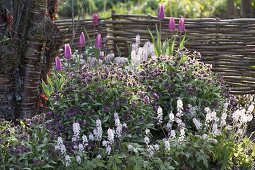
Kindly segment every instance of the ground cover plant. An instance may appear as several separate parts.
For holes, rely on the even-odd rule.
[[[173,29],[175,24],[171,18],[169,24],[169,31],[173,32],[173,36],[163,40],[158,31],[156,36],[152,34],[152,42],[141,44],[138,34],[130,52],[130,59],[118,57],[114,57],[114,53],[104,54],[102,48],[101,34],[96,35],[92,46],[87,46],[83,32],[80,36],[79,47],[76,51],[72,51],[70,44],[65,44],[63,56],[55,57],[55,68],[49,76],[46,83],[42,83],[44,112],[31,119],[21,121],[16,125],[9,122],[1,121],[0,126],[0,169],[115,169],[185,169],[250,169],[254,166],[255,152],[254,137],[253,133],[246,134],[247,124],[253,120],[254,100],[253,96],[249,96],[249,99],[241,100],[229,94],[222,79],[211,71],[211,66],[200,61],[200,54],[191,52],[184,48],[185,36],[185,19],[181,18],[177,30]],[[158,19],[164,18],[164,6],[160,5],[158,11]],[[92,21],[96,24],[98,19],[95,15]],[[179,46],[174,50],[174,45]]]

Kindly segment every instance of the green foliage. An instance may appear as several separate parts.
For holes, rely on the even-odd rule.
[[[116,13],[127,14],[144,14],[157,15],[158,0],[132,0],[134,1],[126,0],[122,1],[108,0],[90,0],[86,1],[77,0],[75,3],[75,11],[76,17],[81,9],[85,12],[81,15],[85,17],[91,16],[92,12],[98,11],[101,17],[109,17],[112,9],[116,11]],[[179,17],[180,16],[192,18],[199,17],[210,17],[219,14],[223,13],[226,9],[226,0],[184,0],[163,0],[165,7],[166,15],[169,16]],[[67,16],[71,17],[71,0],[67,0],[59,2],[59,16]],[[237,3],[237,6],[241,3]]]
[[[30,127],[21,122],[21,126],[14,126],[9,123],[1,123],[0,136],[1,139],[0,144],[0,169],[48,169],[52,168],[57,164],[58,158],[54,160],[57,157],[53,157],[54,153],[52,152],[54,148],[52,144],[54,142],[50,140],[50,137],[44,125],[34,125]],[[44,123],[47,124],[47,122]]]
[[[170,162],[172,165],[177,163],[178,161],[177,169],[200,169],[202,170],[207,169],[211,169],[214,164],[214,162],[212,162],[213,151],[214,145],[211,141],[206,139],[206,140],[202,139],[201,136],[195,136],[191,134],[189,134],[189,136],[185,138],[185,141],[181,142],[180,142],[173,140],[170,144],[171,148],[170,150],[166,152],[166,155],[171,157],[172,159]]]
[[[218,160],[221,165],[222,165],[222,169],[232,169],[234,165],[238,167],[236,168],[240,168],[251,169],[253,165],[254,167],[255,152],[255,148],[254,141],[247,137],[242,138],[238,141],[236,140],[240,137],[235,134],[230,133],[229,135],[225,134],[224,134],[217,136],[217,143],[216,143],[214,148],[213,149],[214,156],[214,160]]]

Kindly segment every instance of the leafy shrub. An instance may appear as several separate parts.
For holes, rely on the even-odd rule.
[[[9,122],[1,122],[0,136],[1,139],[0,144],[0,169],[48,169],[52,168],[57,165],[60,160],[53,151],[54,147],[53,142],[50,138],[50,136],[47,130],[41,121],[40,124],[36,123],[31,124],[30,126],[26,123],[21,121],[20,124],[15,126]],[[44,124],[48,124],[45,121]]]

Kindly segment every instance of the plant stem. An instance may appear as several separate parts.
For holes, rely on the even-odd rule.
[[[71,43],[72,41],[71,46],[73,43],[74,38],[75,34],[74,23],[74,0],[72,0],[72,39]]]

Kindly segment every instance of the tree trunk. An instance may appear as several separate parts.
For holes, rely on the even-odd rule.
[[[58,29],[51,19],[53,19],[56,12],[57,0],[0,0],[0,39],[1,37],[0,46],[0,63],[2,67],[0,69],[0,118],[10,119],[21,118],[29,118],[38,112],[38,103],[41,78],[45,78],[49,71],[53,60],[60,46],[59,38],[60,40],[60,33]]]
[[[234,0],[227,0],[227,17],[229,18],[233,18],[235,15],[235,9]]]
[[[241,17],[247,18],[252,17],[252,11],[251,0],[241,0]]]

